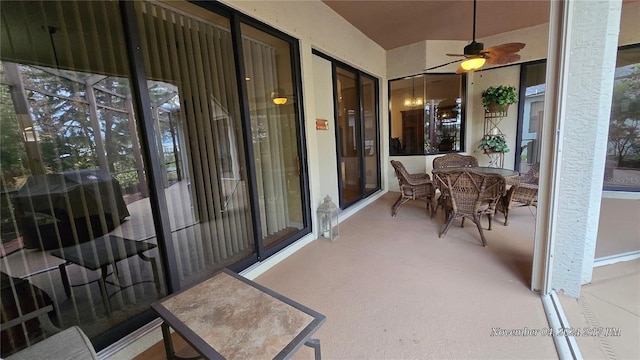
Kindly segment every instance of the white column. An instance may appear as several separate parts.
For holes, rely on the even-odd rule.
[[[572,0],[566,1],[552,1],[547,79],[547,103],[545,109],[541,163],[541,183],[539,216],[536,234],[536,245],[534,262],[535,268],[532,287],[548,292],[551,288],[570,296],[579,297],[581,285],[591,281],[598,225],[615,65],[622,2],[618,0],[602,1]]]

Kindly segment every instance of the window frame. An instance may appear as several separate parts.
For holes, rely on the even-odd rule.
[[[461,80],[460,97],[461,101],[460,106],[460,114],[461,118],[460,125],[460,150],[429,152],[424,152],[421,154],[391,154],[391,151],[389,150],[389,156],[396,156],[400,157],[411,156],[435,156],[450,153],[462,153],[466,152],[466,126],[467,90],[467,73],[458,74],[450,72],[437,73],[433,72],[424,72],[417,74],[390,79],[387,81],[388,89],[388,103],[389,112],[388,116],[389,136],[388,140],[389,149],[392,147],[392,137],[391,130],[393,126],[392,109],[392,99],[391,82],[394,81],[415,77],[433,75],[461,75]]]

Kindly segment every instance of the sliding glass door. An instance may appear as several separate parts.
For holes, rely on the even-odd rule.
[[[335,69],[336,103],[336,135],[338,147],[338,178],[340,194],[340,208],[345,208],[370,194],[380,188],[378,143],[377,82],[375,78],[366,75],[354,69],[336,65]]]
[[[305,225],[300,149],[298,122],[300,99],[294,90],[296,85],[292,64],[292,50],[289,43],[284,40],[268,34],[250,25],[241,23],[244,75],[248,99],[252,151],[251,164],[252,173],[255,178],[255,189],[257,197],[257,231],[262,241],[261,245],[268,252],[293,234],[298,233]]]
[[[634,192],[640,191],[640,129],[640,99],[638,95],[640,87],[640,44],[622,47],[618,49],[610,116],[606,159],[604,169],[603,194],[600,213],[616,213],[616,216],[600,218],[595,258],[606,263],[619,256],[636,255],[640,249],[637,232],[628,226],[637,222],[638,206],[632,195],[616,195],[613,191]],[[539,163],[540,143],[539,135],[542,128],[545,88],[546,60],[522,64],[521,78],[520,111],[517,152],[521,155],[516,158],[516,167],[522,173],[526,173],[534,164]]]
[[[376,79],[363,74],[361,74],[361,93],[363,113],[362,115],[363,129],[363,139],[364,191],[364,195],[370,194],[380,188],[380,181],[379,176],[380,172],[379,165],[379,154],[378,141],[379,137],[378,128],[378,118],[377,105],[378,91]]]
[[[336,126],[339,152],[339,164],[340,206],[344,207],[360,199],[363,192],[362,181],[362,145],[360,139],[362,126],[361,119],[358,82],[356,73],[343,68],[337,67],[336,72],[337,100],[338,106]]]
[[[11,321],[18,325],[2,331],[2,358],[49,335],[39,320],[21,322],[22,315],[41,310],[61,329],[78,324],[99,350],[154,318],[150,302],[198,282],[227,267],[239,271],[271,255],[310,232],[310,214],[301,107],[299,53],[296,40],[215,2],[170,2],[64,1],[1,1],[0,103],[1,223],[0,269],[2,276],[2,324]]]
[[[516,157],[516,161],[515,168],[521,173],[525,173],[532,167],[539,162],[540,144],[539,134],[541,134],[545,96],[545,87],[546,61],[524,64],[521,71],[520,102],[519,101],[520,111],[519,130],[517,136],[517,144],[516,151],[521,155]]]
[[[160,158],[181,163],[180,167],[173,165],[176,174],[164,171],[170,180],[166,185],[166,195],[175,259],[182,287],[196,283],[208,277],[219,268],[230,265],[255,252],[245,158],[242,148],[243,135],[229,18],[209,13],[206,19],[188,15],[178,9],[154,3],[135,2],[144,58],[153,119],[159,137],[167,132],[164,128],[173,128],[163,137]],[[182,10],[197,11],[197,7],[182,3]]]
[[[0,269],[2,277],[2,323],[42,309],[54,325],[61,329],[78,324],[89,337],[96,338],[122,322],[147,310],[150,304],[167,293],[160,259],[147,178],[150,164],[143,159],[139,136],[141,117],[135,112],[129,61],[126,56],[125,39],[118,4],[113,2],[73,2],[65,1],[13,2],[3,1],[0,75],[1,225]],[[2,357],[31,344],[47,334],[45,325],[34,319],[2,331]]]

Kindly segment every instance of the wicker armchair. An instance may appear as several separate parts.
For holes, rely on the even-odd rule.
[[[401,162],[393,160],[390,162],[394,168],[399,184],[401,195],[392,207],[392,216],[395,217],[400,206],[410,200],[421,200],[426,202],[427,208],[431,210],[431,217],[434,217],[434,211],[435,189],[428,174],[410,174]]]
[[[465,155],[453,153],[451,154],[447,154],[443,156],[434,158],[432,164],[434,169],[447,168],[452,167],[456,168],[465,167],[478,167],[478,160],[476,157],[469,155]]]
[[[453,154],[447,154],[443,156],[434,158],[432,164],[434,169],[453,168],[476,167],[479,165],[478,160],[475,156],[452,153]],[[434,210],[434,214],[437,213],[437,209],[440,207],[446,208],[447,198],[447,194],[443,192],[441,187],[436,182],[436,187],[440,189],[441,193],[438,199],[436,209]],[[434,179],[435,181],[435,174]]]
[[[505,193],[506,183],[504,177],[496,174],[484,174],[475,172],[471,170],[452,169],[447,171],[441,171],[436,174],[437,180],[444,187],[440,188],[448,195],[447,204],[449,215],[445,226],[439,236],[444,237],[455,219],[461,218],[464,227],[464,219],[468,218],[475,223],[479,231],[483,246],[487,246],[486,239],[480,222],[482,215],[487,215],[489,220],[489,230],[491,230],[492,218],[498,202]]]
[[[530,184],[538,184],[539,172],[540,167],[540,163],[535,163],[529,170],[526,174],[510,179],[508,183],[512,185],[517,184],[523,183]]]
[[[511,186],[506,195],[503,197],[498,205],[497,210],[503,213],[505,218],[504,222],[504,226],[508,226],[509,214],[509,210],[517,206],[537,206],[538,190],[538,184],[519,183]]]
[[[505,218],[504,225],[508,226],[509,210],[517,206],[537,206],[538,192],[539,163],[537,163],[525,174],[509,180],[509,184],[512,185],[498,205],[497,210],[503,213]]]

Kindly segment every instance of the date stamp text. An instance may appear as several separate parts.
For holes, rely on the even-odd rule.
[[[497,327],[492,327],[491,330],[490,336],[495,337],[525,337],[540,336],[563,337],[618,337],[622,335],[620,327],[586,327],[566,328],[562,327],[554,329],[555,328],[529,328],[527,327],[510,329]]]

